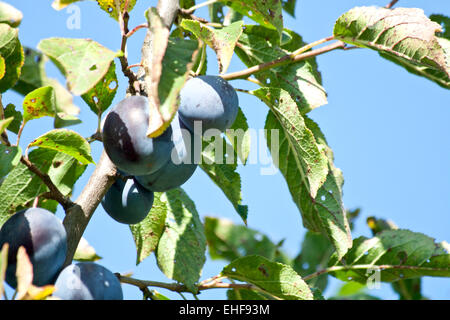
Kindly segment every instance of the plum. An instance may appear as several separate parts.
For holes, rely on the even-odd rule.
[[[171,138],[172,133],[170,127],[161,135],[156,138],[148,138],[146,134],[148,128],[149,116],[149,111],[148,98],[141,96],[130,96],[119,102],[107,115],[103,126],[102,135],[104,147],[107,154],[113,163],[120,169],[134,175],[141,175],[150,174],[161,168],[169,160],[172,147]]]
[[[234,122],[238,112],[238,97],[233,87],[225,80],[218,76],[205,75],[192,78],[187,81],[180,93],[180,101],[179,112],[181,121],[192,131],[194,131],[194,125],[195,121],[201,122],[202,128],[202,133],[209,129],[217,129],[222,132],[231,127]]]
[[[20,246],[24,246],[33,266],[33,284],[40,286],[53,283],[63,266],[67,251],[67,238],[66,231],[60,219],[50,212],[45,209],[39,208],[29,208],[18,212],[11,216],[4,224],[0,230],[0,249],[4,243],[9,243],[8,261],[8,265],[6,273],[6,282],[14,289],[17,285],[15,274],[17,258],[17,252]]]
[[[123,300],[123,293],[121,285],[117,277],[108,269],[98,264],[91,262],[82,262],[70,265],[63,269],[57,278],[55,285],[55,291],[52,295],[63,300]]]
[[[153,192],[148,190],[142,186],[132,178],[126,180],[126,182],[119,178],[114,183],[107,192],[101,203],[105,211],[115,220],[121,223],[128,224],[136,224],[143,220],[148,214],[152,207],[154,199],[154,195]]]
[[[194,154],[195,150],[194,144],[195,142],[195,136],[179,119],[178,114],[177,113],[171,123],[174,146],[171,157],[167,163],[161,168],[155,172],[149,175],[137,176],[135,177],[138,182],[147,189],[156,192],[164,192],[182,185],[192,176],[198,166],[195,162],[196,158]]]

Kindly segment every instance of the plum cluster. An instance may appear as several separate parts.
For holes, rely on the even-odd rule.
[[[222,132],[231,127],[237,115],[238,109],[238,98],[235,90],[227,81],[218,76],[205,75],[192,78],[186,82],[180,93],[180,105],[169,127],[159,136],[155,138],[146,137],[149,121],[149,107],[147,97],[133,96],[126,98],[120,102],[110,111],[105,119],[102,131],[104,149],[111,160],[127,180],[118,179],[108,191],[103,200],[102,205],[106,212],[116,221],[127,224],[134,224],[143,220],[149,212],[152,206],[154,198],[154,192],[164,192],[182,185],[193,175],[197,167],[197,161],[200,157],[201,148],[195,146],[198,137],[210,130],[215,130]]]
[[[6,282],[13,288],[17,287],[16,273],[17,263],[17,253],[20,247],[24,247],[29,257],[33,267],[33,285],[40,286],[54,284],[56,289],[52,296],[66,300],[119,300],[123,299],[122,289],[119,281],[113,273],[100,265],[90,262],[83,262],[63,268],[67,252],[67,238],[65,229],[61,221],[52,213],[42,208],[29,208],[13,214],[4,224],[0,230],[0,249],[7,242],[9,246],[8,255],[8,261],[5,278]]]

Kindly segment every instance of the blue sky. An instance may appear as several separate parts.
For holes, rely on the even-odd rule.
[[[393,220],[399,227],[426,234],[439,241],[450,240],[450,136],[450,92],[425,79],[410,74],[400,67],[380,57],[377,53],[364,49],[345,51],[334,51],[317,58],[324,85],[328,93],[328,104],[312,111],[310,115],[320,126],[335,154],[335,164],[344,172],[344,203],[347,208],[362,208],[362,213],[356,224],[352,236],[371,235],[365,222],[367,217],[372,215]],[[298,209],[293,203],[286,184],[280,173],[270,176],[260,175],[261,165],[248,165],[237,168],[242,178],[243,202],[249,206],[248,226],[266,234],[275,242],[285,239],[283,249],[292,256],[297,254],[305,232]],[[40,39],[54,37],[91,38],[113,50],[120,48],[120,33],[117,23],[99,10],[94,0],[77,3],[81,11],[81,29],[68,29],[65,24],[70,15],[66,10],[57,12],[50,7],[51,1],[20,0],[8,1],[23,12],[24,18],[20,28],[20,38],[23,45],[36,47]],[[85,233],[85,237],[103,258],[100,263],[114,272],[133,272],[135,278],[170,282],[157,268],[153,254],[137,267],[135,247],[128,227],[114,221],[99,206]],[[301,34],[306,42],[311,42],[331,35],[334,22],[343,13],[355,6],[370,5],[385,5],[388,1],[370,0],[314,1],[298,0],[295,20],[285,14],[285,26]],[[210,216],[225,217],[241,225],[240,218],[223,194],[199,168],[183,187],[195,203],[201,217]],[[246,115],[251,128],[262,130],[268,108],[256,98],[239,93],[240,106]],[[423,282],[423,295],[433,299],[450,299],[450,279],[425,278]],[[450,2],[446,0],[425,1],[413,0],[400,0],[397,6],[420,7],[429,15],[435,13],[450,15]],[[80,117],[84,123],[71,127],[86,137],[95,131],[96,118],[81,98],[76,97],[75,102],[81,109]],[[21,142],[27,145],[34,137],[52,129],[52,119],[44,118],[27,123]],[[140,62],[140,48],[145,32],[141,29],[129,42],[128,52],[130,64]],[[148,6],[156,5],[156,1],[139,0],[131,14],[130,27],[145,22],[143,12]],[[224,265],[223,261],[211,261],[208,256],[201,280],[219,273]],[[384,283],[380,289],[370,290],[371,294],[387,299],[397,299],[396,294]],[[199,299],[220,299],[225,297],[225,289],[203,291]],[[141,299],[140,290],[128,285],[123,285],[125,299]],[[17,106],[22,105],[22,96],[9,92],[3,95],[4,104],[13,103]],[[95,167],[90,166],[77,184],[74,193],[76,198]],[[215,56],[209,51],[208,60],[208,74],[217,74],[218,69]],[[126,86],[125,78],[120,73],[119,91],[113,103],[123,99]],[[64,79],[56,68],[48,62],[47,67],[48,74],[64,83]],[[103,146],[97,142],[92,145],[93,158],[98,161]],[[333,279],[324,295],[332,295],[341,283]],[[240,70],[245,67],[234,57],[228,71]],[[243,81],[232,81],[235,88],[250,89],[255,87]],[[161,289],[162,294],[178,299],[178,295]],[[205,16],[206,10],[197,11],[198,16]],[[63,211],[58,211],[57,215],[63,219]]]

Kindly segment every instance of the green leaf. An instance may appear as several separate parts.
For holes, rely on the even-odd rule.
[[[242,225],[235,225],[229,220],[210,217],[205,217],[205,233],[208,245],[210,255],[212,259],[223,259],[231,261],[244,256],[251,255],[257,255],[262,256],[270,260],[289,263],[279,250],[279,245],[274,244],[267,236],[255,230],[253,230]]]
[[[209,5],[208,4],[208,8],[210,19],[210,21],[213,23],[218,23],[223,24],[225,14],[224,10],[225,6],[223,3],[216,2]]]
[[[6,146],[2,144],[0,144],[0,179],[4,177],[16,166],[17,166],[20,161],[20,159],[22,155],[22,151],[20,147],[18,146]]]
[[[239,215],[246,224],[248,214],[248,209],[247,205],[242,205],[241,179],[240,174],[236,171],[237,167],[236,155],[232,146],[227,143],[222,137],[219,136],[209,142],[203,141],[202,159],[199,165],[201,168],[220,189],[221,189],[232,204]],[[219,146],[219,143],[214,143],[215,139],[222,139],[223,150],[215,150],[216,145]]]
[[[52,4],[52,7],[56,10],[61,10],[65,8],[73,3],[78,2],[83,0],[54,0]]]
[[[3,295],[3,285],[5,281],[5,278],[6,268],[8,265],[8,250],[9,246],[6,242],[2,247],[0,253],[0,299]]]
[[[311,290],[303,280],[290,266],[271,261],[261,256],[252,255],[246,257],[240,258],[227,265],[220,274],[229,278],[250,283],[258,287],[264,291],[278,298],[290,300],[313,300],[313,294]]]
[[[448,74],[444,71],[429,67],[423,66],[419,66],[408,62],[402,59],[399,59],[390,55],[380,52],[380,56],[405,68],[409,72],[413,74],[427,78],[432,81],[436,83],[443,88],[450,89],[450,78]],[[450,41],[444,38],[435,37],[444,51],[448,67],[450,68]]]
[[[137,251],[136,266],[147,257],[157,248],[160,238],[164,230],[168,207],[165,194],[161,193],[155,192],[153,205],[149,213],[144,220],[137,224],[130,225],[130,229],[136,246]]]
[[[46,116],[54,117],[55,113],[55,100],[54,89],[49,86],[34,90],[25,96],[23,103],[23,118],[24,122],[28,122],[30,120],[40,118]]]
[[[12,132],[16,134],[18,133],[21,124],[23,119],[22,114],[20,111],[16,111],[15,108],[16,107],[12,104],[8,104],[4,110],[4,114],[6,118],[13,117],[13,118],[12,122],[8,125],[7,129]]]
[[[0,79],[4,77],[6,71],[6,67],[4,58],[0,56]]]
[[[0,1],[0,23],[5,23],[11,26],[12,27],[18,27],[20,24],[22,20],[23,16],[22,12],[17,9],[9,4],[2,1],[1,3]]]
[[[116,57],[120,56],[122,53],[113,52],[93,40],[87,39],[51,38],[39,41],[38,49],[51,59],[64,75],[66,76],[68,89],[75,95],[81,95],[85,93],[95,86],[105,75],[108,71],[112,61]]]
[[[421,292],[422,288],[422,278],[415,278],[411,279],[400,280],[392,283],[392,288],[399,296],[399,300],[420,300],[424,299]]]
[[[6,242],[2,247],[0,253],[0,298],[3,296],[4,292],[4,287],[5,275],[7,267],[8,251],[9,246]]]
[[[237,42],[242,33],[243,20],[231,24],[221,29],[213,29],[197,21],[185,19],[181,23],[181,27],[192,32],[196,37],[204,42],[215,51],[218,60],[220,73],[225,73],[227,70],[231,61],[234,51]]]
[[[102,259],[101,257],[97,255],[96,251],[88,242],[85,238],[81,238],[76,250],[75,254],[73,259],[77,261],[96,261]]]
[[[115,5],[115,1],[113,0],[96,0],[101,9],[102,9],[106,12],[113,18],[118,21],[118,13],[117,9]],[[123,12],[126,3],[128,3],[127,12],[129,12],[134,8],[136,1],[137,0],[119,0],[120,6],[120,12]]]
[[[188,9],[195,5],[195,0],[180,0],[179,2],[180,8]]]
[[[295,12],[296,4],[297,0],[283,0],[282,2],[282,6],[285,11],[290,15],[295,18]]]
[[[162,133],[170,124],[178,108],[179,100],[179,93],[187,80],[189,73],[192,69],[194,62],[199,51],[199,44],[197,41],[174,38],[169,38],[166,51],[162,63],[162,71],[158,86],[159,107],[158,111],[163,120],[163,126],[158,128],[155,126],[151,128],[149,125],[149,131]]]
[[[321,84],[321,76],[314,57],[306,60],[294,63],[291,63],[267,70],[259,72],[254,75],[264,86],[284,89],[291,95],[302,113],[306,113],[314,109],[327,103],[327,96],[325,90]],[[260,26],[251,26],[247,25],[242,35],[239,40],[239,46],[235,48],[236,53],[246,66],[250,67],[278,59],[288,54],[305,45],[301,37],[293,31],[286,30],[286,33],[291,40],[281,47],[274,45],[273,42],[275,35],[274,31]]]
[[[156,253],[157,263],[162,272],[168,277],[184,284],[190,292],[196,293],[197,289],[196,284],[200,276],[202,268],[205,262],[206,241],[203,226],[199,218],[197,211],[193,202],[182,189],[178,188],[169,191],[164,194],[166,203],[168,208],[165,229],[159,241]]]
[[[431,69],[435,72],[428,70],[425,74],[440,72],[448,79],[450,75],[450,64],[447,60],[448,52],[446,52],[449,47],[446,41],[439,41],[435,33],[442,30],[441,26],[427,18],[422,9],[412,8],[397,8],[393,10],[375,7],[356,7],[341,16],[336,22],[333,33],[335,38],[357,46],[369,48],[377,51],[384,57],[397,62],[401,65],[414,66],[423,72],[423,68]]]
[[[375,277],[384,282],[392,282],[404,279],[415,278],[425,276],[446,277],[450,277],[450,254],[447,252],[442,252],[442,249],[437,250],[437,246],[432,238],[420,233],[412,232],[408,230],[399,229],[397,230],[386,230],[379,233],[373,238],[360,237],[354,240],[353,247],[344,257],[345,266],[337,260],[336,255],[331,256],[329,264],[335,270],[330,273],[339,279],[346,281],[353,281],[364,283]]]
[[[265,27],[276,29],[279,35],[279,38],[281,38],[283,27],[282,6],[281,1],[277,0],[233,0],[231,1],[221,1],[234,10],[242,14],[247,16],[261,25]]]
[[[282,89],[270,88],[260,88],[252,93],[268,105],[271,110],[268,115],[265,127],[267,131],[267,143],[275,164],[278,166],[286,181],[293,199],[302,215],[304,226],[313,232],[320,232],[328,237],[341,258],[351,246],[351,234],[342,200],[342,188],[343,180],[342,173],[334,167],[331,149],[327,146],[319,127],[312,120],[302,117],[290,95]]]
[[[50,149],[64,153],[71,156],[81,162],[81,163],[86,165],[94,162],[91,156],[91,151],[90,144],[81,136],[77,132],[66,129],[56,129],[48,132],[32,141],[28,146],[29,147],[38,146],[36,147]]]
[[[19,93],[25,95],[36,89],[46,86],[52,86],[55,92],[55,110],[56,114],[53,127],[58,128],[79,123],[82,122],[74,117],[79,114],[79,109],[73,102],[73,97],[71,93],[55,79],[49,78],[46,76],[45,65],[48,59],[41,53],[30,48],[25,48],[25,60],[20,77],[13,89]]]
[[[328,239],[324,235],[308,231],[305,235],[303,240],[300,254],[294,259],[293,265],[293,269],[302,276],[306,276],[311,274],[326,267],[330,256],[333,252],[333,247]],[[327,274],[323,274],[306,282],[312,287],[314,287],[324,291],[328,282],[328,278]]]
[[[232,145],[235,152],[243,164],[245,165],[248,158],[250,152],[251,142],[251,138],[250,131],[248,125],[247,120],[241,108],[239,108],[238,113],[236,119],[231,128],[226,130],[226,135]]]
[[[20,42],[18,38],[18,29],[13,28],[8,25],[4,23],[0,23],[0,55],[4,60],[6,67],[4,76],[0,80],[0,93],[4,92],[15,85],[20,76],[21,68],[24,62],[24,58],[23,49]]]
[[[90,108],[94,113],[99,114],[103,113],[111,104],[114,98],[118,88],[118,82],[115,70],[116,66],[113,60],[109,69],[105,76],[91,89],[86,93],[82,95],[83,100],[87,103]]]
[[[375,235],[380,232],[386,230],[394,230],[398,229],[397,225],[392,221],[378,218],[371,216],[367,218],[367,224],[371,230],[373,235]]]
[[[346,296],[351,296],[362,292],[366,288],[366,284],[362,284],[358,282],[350,281],[351,282],[344,283],[340,288],[337,294],[337,296],[341,297]]]
[[[7,117],[7,118],[0,120],[0,134],[4,132],[10,124],[13,121],[14,117]]]
[[[228,290],[227,291],[227,299],[230,300],[268,300],[270,297],[270,295],[266,295],[260,292],[255,291],[247,289],[230,289]]]
[[[404,279],[396,281],[391,283],[392,288],[395,292],[399,294],[399,298],[402,300],[418,300],[423,298],[421,292],[421,278],[414,278],[412,279]],[[372,217],[367,217],[367,223],[372,232],[373,236],[385,230],[397,230],[398,228],[396,224],[393,221]]]
[[[32,205],[34,199],[39,196],[49,191],[40,178],[33,173],[24,164],[20,163],[12,170],[11,170],[3,182],[0,186],[0,226],[7,220],[10,215],[16,212],[18,208],[28,207]],[[57,188],[65,195],[70,195],[74,184],[84,171],[86,167],[85,165],[79,165],[77,160],[70,156],[53,150],[37,148],[29,153],[29,159],[42,172],[48,175]]]
[[[450,40],[450,18],[446,16],[439,14],[434,14],[429,16],[430,20],[431,20],[439,24],[440,24],[443,29],[443,31],[438,33],[437,35],[440,37],[447,38],[445,39]]]
[[[324,184],[328,171],[328,159],[317,143],[312,132],[308,129],[303,118],[289,94],[284,89],[268,88],[261,88],[250,92],[268,105],[272,113],[282,130],[281,134],[280,141],[274,141],[275,143],[279,142],[279,148],[288,148],[287,155],[292,154],[296,171],[300,178],[297,184],[300,182],[312,197],[316,197],[319,188]],[[280,157],[285,161],[285,157]]]

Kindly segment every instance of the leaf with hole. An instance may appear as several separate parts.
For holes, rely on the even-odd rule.
[[[251,92],[269,106],[271,110],[267,116],[265,128],[267,133],[267,142],[274,164],[278,166],[286,181],[293,199],[301,214],[304,226],[313,232],[320,232],[328,237],[341,258],[352,245],[350,230],[342,199],[342,188],[343,180],[342,173],[333,164],[333,158],[331,150],[327,145],[319,128],[313,121],[301,115],[290,95],[284,89],[270,88],[261,88]]]
[[[63,74],[66,76],[68,89],[75,95],[81,95],[85,93],[95,86],[107,73],[114,58],[123,54],[120,52],[113,52],[95,41],[88,39],[52,38],[39,41],[38,49],[51,59]]]
[[[76,132],[71,130],[65,129],[55,129],[46,133],[32,141],[28,146],[28,148],[35,146],[41,148],[51,149],[60,152],[64,153],[71,156],[76,159],[81,163],[85,165],[89,164],[94,162],[91,155],[91,151],[90,144],[81,136]]]
[[[49,86],[34,90],[26,95],[23,102],[23,121],[27,122],[33,119],[42,118],[40,117],[48,116],[52,117],[55,116],[55,97],[53,88]]]
[[[375,50],[382,56],[403,66],[409,71],[413,70],[424,76],[442,81],[444,86],[448,86],[450,74],[450,64],[448,60],[449,50],[448,40],[442,41],[435,35],[442,30],[441,26],[427,17],[421,8],[403,8],[389,9],[373,7],[356,7],[342,15],[335,24],[333,33],[335,38],[350,44]]]
[[[376,273],[381,282],[392,282],[404,279],[415,278],[425,276],[446,277],[450,277],[450,254],[441,248],[439,248],[433,239],[423,234],[402,229],[396,230],[386,230],[379,233],[372,238],[360,237],[354,240],[353,246],[344,257],[345,265],[338,261],[336,255],[332,256],[329,262],[329,267],[335,269],[330,273],[339,279],[346,281],[350,280],[365,283]]]
[[[168,277],[184,284],[190,292],[197,293],[197,289],[196,284],[199,279],[205,260],[206,242],[203,225],[200,220],[194,203],[182,189],[178,188],[169,191],[164,194],[167,210],[166,224],[162,235],[157,246],[156,255],[157,263],[161,271]]]
[[[94,113],[99,114],[103,113],[111,104],[114,98],[118,88],[118,82],[115,70],[116,66],[113,60],[109,69],[105,76],[91,89],[86,93],[82,95],[83,100],[87,103],[90,108]]]
[[[127,12],[131,12],[131,11],[134,7],[136,3],[136,0],[117,0],[120,6],[118,9],[116,6],[115,0],[97,0],[97,2],[101,9],[108,13],[110,16],[116,20],[118,20],[119,14],[119,13],[123,12],[125,8],[125,4],[128,4],[127,8]]]
[[[253,284],[265,292],[280,299],[293,300],[313,300],[313,292],[298,274],[289,266],[281,263],[273,262],[263,257],[255,255],[250,255],[233,261],[222,270],[221,275],[235,280],[242,281]]]
[[[327,95],[325,90],[321,84],[321,76],[315,59],[311,58],[306,60],[294,63],[284,64],[277,67],[256,73],[254,76],[264,86],[284,89],[291,95],[302,113],[306,113],[327,103]],[[273,44],[273,40],[277,34],[273,30],[259,26],[251,26],[247,25],[240,39],[235,52],[245,65],[249,67],[269,62],[284,57],[299,48],[305,45],[301,37],[293,31],[285,30],[288,38],[287,42],[281,48]]]
[[[16,134],[17,134],[20,128],[23,118],[23,117],[21,112],[16,110],[14,105],[12,104],[8,104],[4,110],[5,119],[6,118],[8,118],[12,117],[13,118],[9,125],[7,127],[8,130]]]
[[[137,224],[130,225],[130,229],[136,246],[137,251],[136,266],[140,263],[152,253],[156,250],[161,236],[164,230],[166,218],[168,210],[167,198],[163,193],[155,192],[153,205],[151,210],[144,220]]]
[[[265,27],[272,28],[277,31],[280,39],[283,29],[282,4],[280,0],[233,0],[231,1],[221,1],[234,10],[242,14],[247,16],[261,25]]]
[[[181,27],[193,33],[196,37],[204,42],[215,51],[218,60],[220,73],[225,73],[227,70],[231,61],[234,51],[237,42],[242,33],[243,21],[235,22],[221,29],[217,29],[211,28],[197,21],[185,19],[181,22]]]

